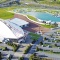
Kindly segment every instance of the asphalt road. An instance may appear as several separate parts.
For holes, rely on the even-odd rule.
[[[32,46],[29,52],[27,53],[29,54],[24,55],[24,60],[29,60],[30,55],[34,53],[35,51],[36,53],[36,49],[37,45],[41,42],[39,41],[43,41],[43,37],[41,35],[40,37]]]

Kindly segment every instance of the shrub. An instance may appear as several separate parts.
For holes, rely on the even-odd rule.
[[[43,51],[42,47],[41,49],[40,47],[40,51]]]
[[[2,59],[2,55],[0,51],[0,60]]]
[[[31,45],[29,45],[25,51],[24,54],[27,54],[31,47]]]
[[[7,60],[11,60],[12,56],[11,54]]]
[[[20,57],[19,60],[24,60],[24,57]]]
[[[41,45],[43,45],[43,42],[40,42]]]
[[[36,50],[39,51],[40,50],[37,46]]]
[[[37,41],[35,40],[33,40],[32,43],[33,44]]]
[[[13,49],[14,47],[13,51],[16,52],[18,50],[19,46],[20,45],[15,45],[17,46],[14,45]]]
[[[8,45],[13,47],[13,51],[16,52],[19,47],[19,45],[12,43],[9,42],[7,43]]]

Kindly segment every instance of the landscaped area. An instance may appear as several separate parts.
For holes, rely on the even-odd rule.
[[[18,50],[19,46],[19,45],[12,43],[9,42],[6,44],[12,47],[14,52],[16,52]]]
[[[33,46],[31,45],[30,44],[24,52],[24,54],[27,54],[31,48]]]
[[[30,15],[27,15],[28,18],[34,21],[38,21],[37,18],[34,17]]]
[[[6,47],[0,46],[0,49],[4,51],[8,50],[8,48]]]
[[[29,59],[30,60],[53,60],[49,58],[42,58],[38,56],[40,55],[38,55],[35,53],[31,55]]]
[[[44,24],[41,24],[41,26],[48,28],[54,28],[54,26],[49,24],[48,25]]]
[[[36,34],[31,32],[31,33],[28,34],[30,35],[32,40],[35,41],[37,41],[40,36],[41,35]]]
[[[3,19],[10,19],[14,17],[14,13],[7,12],[5,9],[1,9],[0,7],[0,18]]]
[[[34,44],[39,38],[41,36],[35,33],[31,33],[33,32],[29,33],[30,36],[32,40],[32,44]]]

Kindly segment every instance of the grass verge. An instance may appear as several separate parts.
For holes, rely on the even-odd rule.
[[[5,9],[0,9],[0,18],[3,19],[10,19],[14,17],[14,13],[7,12]]]
[[[30,15],[27,15],[28,18],[35,21],[38,21],[36,18]]]

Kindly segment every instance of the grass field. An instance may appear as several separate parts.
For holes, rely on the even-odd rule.
[[[54,28],[54,26],[52,25],[41,24],[41,26],[48,28]]]
[[[31,36],[32,40],[36,40],[34,41],[39,40],[37,39],[41,36],[37,34],[31,32],[31,33],[28,34]]]
[[[14,14],[6,11],[5,9],[0,9],[0,18],[3,19],[9,19],[14,17]]]
[[[30,15],[27,15],[28,18],[32,20],[36,21],[38,20],[34,17]]]

